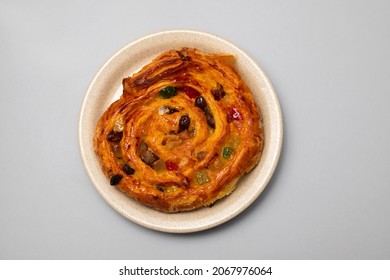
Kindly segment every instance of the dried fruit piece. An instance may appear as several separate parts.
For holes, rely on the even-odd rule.
[[[165,99],[168,99],[176,95],[176,88],[172,86],[168,86],[166,87],[160,91],[160,96]]]
[[[205,114],[208,125],[213,129],[215,129],[215,120],[208,105],[207,104],[206,100],[201,96],[200,96],[195,99],[195,106],[201,109]]]
[[[119,174],[115,174],[117,175],[112,176],[110,180],[110,185],[115,185],[119,184],[119,183],[123,177],[123,176]]]
[[[165,171],[166,169],[164,161],[161,159],[159,159],[153,163],[152,166],[155,171],[160,172]]]
[[[113,144],[112,145],[112,149],[116,158],[119,159],[123,158],[122,157],[122,153],[120,145],[121,144],[115,143]]]
[[[223,148],[222,155],[225,159],[229,159],[230,158],[233,151],[234,151],[232,147],[226,146]]]
[[[179,110],[176,110],[178,109],[168,107],[169,109],[169,110],[168,114],[172,114],[176,112],[179,112]]]
[[[178,166],[173,162],[169,160],[167,162],[166,160],[165,166],[166,164],[166,169],[171,171],[174,170],[178,170]]]
[[[209,126],[213,129],[215,129],[215,120],[212,113],[211,112],[210,108],[207,106],[205,110],[206,119]]]
[[[192,59],[188,56],[184,56],[180,51],[176,51],[182,61],[189,61]]]
[[[201,96],[200,96],[196,98],[195,101],[195,106],[199,108],[203,111],[204,111],[207,105],[206,100]]]
[[[135,173],[135,170],[128,165],[129,164],[125,164],[122,166],[122,170],[128,175],[131,175]]]
[[[142,161],[147,164],[151,166],[153,163],[159,159],[159,157],[152,152],[149,148],[146,143],[142,141],[139,148],[139,153]]]
[[[165,106],[163,105],[158,108],[158,114],[162,116],[163,115],[168,114],[172,114],[176,112],[178,112],[178,110],[174,108],[169,108],[171,107]]]
[[[185,115],[181,117],[179,121],[179,126],[178,133],[179,133],[189,128],[190,124],[190,117],[187,115]]]
[[[122,131],[118,132],[116,132],[113,130],[107,135],[106,140],[110,142],[118,142],[122,139],[123,133]]]
[[[123,120],[124,119],[120,118],[115,122],[113,129],[114,132],[122,132],[124,128],[123,121]]]
[[[217,88],[211,90],[211,93],[216,101],[218,101],[222,99],[226,94],[222,85],[218,84]]]
[[[195,178],[198,185],[203,185],[211,181],[210,180],[210,179],[208,175],[205,171],[197,171],[195,174]]]
[[[241,114],[236,108],[232,107],[229,109],[228,116],[228,122],[232,122],[234,120],[242,120],[243,118]]]
[[[158,109],[158,114],[161,115],[168,114],[170,110],[169,109],[168,107],[164,106],[160,106]]]
[[[164,187],[160,186],[156,186],[157,189],[161,192],[165,192],[165,191]]]
[[[204,151],[201,151],[197,153],[197,157],[198,161],[200,161],[205,158],[205,156],[208,154]]]
[[[185,86],[184,85],[183,90],[188,97],[191,98],[195,98],[200,96],[200,93],[196,90],[191,87]]]

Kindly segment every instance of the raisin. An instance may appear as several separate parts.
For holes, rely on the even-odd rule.
[[[218,84],[218,87],[216,89],[212,89],[211,92],[215,100],[218,101],[220,100],[226,95],[224,89],[222,85]]]
[[[119,183],[123,177],[123,176],[119,174],[115,174],[117,175],[112,176],[110,180],[110,185],[114,185],[112,186],[119,184]]]
[[[127,175],[131,175],[135,173],[135,170],[128,165],[126,164],[125,163],[122,167],[122,169]]]
[[[199,108],[204,111],[207,106],[206,100],[201,96],[200,96],[196,98],[195,101],[195,106]]]
[[[190,117],[187,115],[185,115],[181,117],[179,121],[179,128],[178,133],[179,133],[187,129],[188,129],[188,128],[190,124]]]
[[[118,142],[122,139],[123,133],[122,131],[118,132],[115,132],[113,129],[107,136],[107,138],[106,136],[107,141],[112,142]]]
[[[189,56],[184,56],[180,51],[176,51],[182,61],[190,61],[191,60]]]
[[[205,113],[207,122],[209,126],[213,129],[215,129],[215,120],[209,108],[210,107],[206,107]]]
[[[165,192],[165,189],[161,186],[156,186],[157,189],[161,192]]]
[[[203,97],[201,96],[200,96],[195,99],[195,106],[199,108],[203,111],[204,111],[208,125],[213,129],[215,129],[215,120],[207,103]]]
[[[174,108],[168,108],[169,110],[168,114],[172,114],[176,112],[178,112],[180,111]]]

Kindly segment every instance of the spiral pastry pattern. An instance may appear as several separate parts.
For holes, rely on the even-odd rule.
[[[109,183],[143,204],[163,212],[175,212],[192,210],[211,205],[234,190],[240,177],[251,170],[259,161],[263,145],[263,134],[260,112],[249,89],[234,69],[234,56],[225,54],[206,54],[196,49],[184,48],[164,52],[134,75],[123,80],[123,95],[104,112],[97,125],[94,137],[94,148]]]

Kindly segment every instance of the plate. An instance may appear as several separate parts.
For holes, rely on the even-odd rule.
[[[182,233],[201,231],[220,225],[238,215],[254,202],[266,187],[275,170],[280,155],[282,144],[282,116],[277,96],[271,83],[263,70],[243,51],[233,44],[215,35],[196,31],[184,30],[174,30],[156,33],[142,38],[127,45],[112,56],[100,69],[92,81],[87,91],[81,108],[79,124],[79,140],[81,156],[87,172],[95,188],[108,204],[123,216],[136,223],[148,228],[160,231]],[[235,191],[227,197],[219,201],[212,207],[208,207],[189,212],[185,212],[172,214],[162,213],[142,205],[111,186],[102,171],[93,149],[93,136],[97,122],[107,107],[122,94],[122,81],[124,77],[130,76],[162,52],[172,49],[178,49],[182,47],[193,47],[209,53],[226,53],[233,54],[236,59],[236,69],[250,88],[260,109],[263,118],[264,140],[263,154],[259,163],[252,171],[241,178]]]

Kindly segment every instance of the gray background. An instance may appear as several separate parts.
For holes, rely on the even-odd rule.
[[[390,6],[388,1],[102,1],[2,1],[0,5],[0,131],[0,259],[345,259],[390,259],[390,134],[389,129],[390,107]],[[204,232],[181,235],[156,232],[139,226],[127,220],[110,208],[94,189],[80,160],[77,131],[79,114],[86,89],[99,68],[114,52],[134,40],[151,33],[170,29],[191,29],[213,33],[233,42],[250,54],[267,72],[276,89],[284,116],[285,133],[283,151],[277,171],[263,195],[245,212],[226,224]]]

